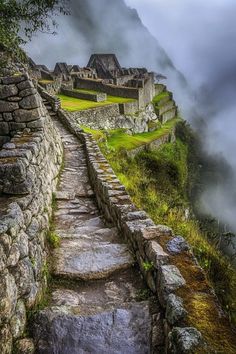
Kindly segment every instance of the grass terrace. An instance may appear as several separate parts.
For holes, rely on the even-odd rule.
[[[127,134],[124,129],[119,129],[110,131],[107,137],[107,147],[112,150],[116,150],[117,151],[123,148],[127,150],[131,150],[136,148],[142,145],[147,144],[153,141],[158,139],[167,134],[170,133],[173,128],[181,119],[180,118],[176,118],[169,121],[164,124],[158,129],[154,131],[150,132],[142,133],[131,135]],[[98,140],[105,136],[103,132],[98,130],[91,129],[85,126],[81,126],[84,131],[92,134],[96,140]]]
[[[165,91],[161,93],[160,94],[155,96],[153,99],[153,103],[158,105],[158,104],[160,101],[162,99],[169,96],[169,92],[167,91]]]
[[[89,109],[99,107],[105,106],[117,103],[123,103],[131,102],[135,101],[132,99],[121,97],[111,96],[107,95],[107,100],[103,102],[96,102],[82,99],[74,98],[64,95],[60,94],[56,97],[60,98],[62,108],[68,111],[74,112],[75,111],[80,111]],[[84,90],[79,92],[88,93],[97,93],[96,91]]]

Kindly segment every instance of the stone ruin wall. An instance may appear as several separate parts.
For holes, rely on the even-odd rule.
[[[42,109],[42,105],[40,97],[37,92],[37,91],[27,74],[10,77],[0,78],[0,146],[1,146],[12,138],[16,132],[22,131],[26,128],[32,130],[36,130],[43,127],[43,118],[44,113]]]
[[[13,343],[20,343],[20,339],[25,330],[27,313],[33,307],[45,288],[48,269],[46,261],[47,253],[45,240],[49,225],[50,216],[52,211],[52,193],[56,190],[57,179],[62,160],[63,151],[59,132],[55,128],[43,105],[41,100],[28,77],[24,75],[17,77],[9,77],[1,79],[0,93],[1,123],[5,130],[1,130],[2,142],[6,142],[0,151],[0,269],[1,273],[0,282],[0,307],[1,311],[0,326],[0,353],[7,354],[12,352]]]
[[[127,98],[135,99],[139,99],[139,94],[138,89],[134,88],[131,88],[120,86],[105,84],[100,80],[91,80],[75,78],[74,85],[74,87],[79,89],[79,88],[83,89],[92,90],[105,92],[106,94],[114,96],[119,96]]]
[[[126,129],[132,133],[141,133],[149,131],[149,121],[157,121],[157,117],[155,114],[154,109],[152,104],[149,105],[142,111],[135,114],[133,113],[137,111],[137,101],[134,102],[130,102],[123,104],[115,104],[83,110],[82,111],[68,112],[64,111],[64,114],[71,117],[76,120],[79,125],[84,125],[89,127],[93,129],[99,129],[97,130],[105,129],[109,130],[121,128]]]

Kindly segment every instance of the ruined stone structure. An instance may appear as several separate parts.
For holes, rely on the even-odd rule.
[[[66,63],[56,63],[53,73],[53,74],[57,76],[61,76],[63,80],[64,81],[68,81],[70,78],[70,69]]]
[[[20,339],[24,333],[27,319],[26,313],[36,304],[45,289],[46,284],[47,266],[46,260],[47,256],[45,241],[52,209],[52,193],[56,190],[57,178],[62,160],[62,146],[60,137],[49,116],[32,82],[27,75],[0,78],[0,111],[2,143],[5,143],[0,151],[0,290],[0,353],[12,353],[12,345]]]
[[[10,354],[13,348],[20,354],[37,352],[41,354],[49,354],[58,352],[62,354],[83,352],[107,354],[114,353],[131,354],[166,353],[170,354],[211,353],[208,338],[191,324],[187,308],[191,299],[201,297],[208,298],[212,305],[211,314],[214,321],[223,321],[218,302],[203,273],[185,240],[180,236],[176,236],[169,227],[155,224],[144,211],[138,210],[117,178],[91,135],[83,132],[77,123],[77,118],[61,109],[59,99],[38,86],[40,97],[28,75],[0,78],[0,124],[5,128],[1,132],[3,146],[0,152],[0,292],[0,353]],[[31,324],[31,339],[26,337],[26,312],[33,308],[46,286],[46,276],[48,272],[46,235],[49,228],[49,220],[52,213],[52,195],[54,191],[57,204],[53,217],[54,230],[60,238],[60,246],[52,251],[50,259],[53,266],[51,270],[53,277],[60,281],[53,281],[52,297],[46,307],[38,312]],[[62,160],[62,150],[64,150],[64,159],[59,184],[57,179]],[[230,332],[230,326],[224,317],[225,330]],[[112,105],[108,109],[120,110],[119,105]],[[137,299],[143,290],[146,298]],[[109,111],[103,111],[104,118]]]

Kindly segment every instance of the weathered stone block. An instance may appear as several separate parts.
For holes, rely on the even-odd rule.
[[[24,80],[24,81],[17,84],[17,86],[19,90],[23,90],[27,89],[34,88],[34,86],[32,82],[33,81],[28,80]]]
[[[30,262],[29,258],[25,258],[21,260],[20,260],[17,266],[12,272],[15,278],[16,283],[20,296],[23,296],[29,293],[34,282],[34,276],[31,262]]]
[[[159,244],[155,241],[147,241],[145,249],[147,257],[148,257],[153,263],[156,268],[160,265],[163,264],[167,264],[168,260],[169,262],[169,257],[168,255]]]
[[[174,254],[178,254],[189,250],[190,248],[188,244],[184,238],[180,236],[176,236],[167,243],[167,249],[170,253]]]
[[[34,88],[29,88],[25,89],[21,91],[20,90],[19,97],[24,97],[34,94],[38,93],[36,92],[38,91]]]
[[[177,322],[184,319],[187,314],[187,312],[184,308],[183,304],[183,300],[179,297],[173,294],[171,294],[167,297],[166,310],[166,317],[168,321],[171,325],[173,325]]]
[[[0,100],[0,112],[12,112],[19,108],[19,107],[18,103],[14,102],[9,102]]]
[[[41,101],[40,97],[37,95],[32,95],[25,97],[19,102],[19,106],[24,109],[31,109],[40,107]]]
[[[6,267],[7,258],[5,252],[5,251],[2,245],[0,243],[0,272],[2,272]]]
[[[26,128],[26,124],[24,123],[13,122],[9,122],[9,127],[11,131],[15,131],[22,130],[25,128]]]
[[[2,246],[5,253],[6,254],[8,254],[10,250],[12,242],[12,237],[11,239],[10,235],[6,234],[1,234],[0,237],[0,245]]]
[[[24,109],[20,109],[16,111],[15,111],[13,115],[16,122],[28,122],[36,120],[40,118],[41,114],[40,115],[40,111],[37,107],[36,109],[28,110]]]
[[[10,230],[11,236],[15,237],[16,235],[20,230],[23,226],[24,222],[23,214],[18,204],[16,203],[10,203],[6,211],[6,215],[3,215],[0,220],[0,234],[5,232]]]
[[[9,128],[8,123],[4,122],[0,122],[0,135],[8,135],[9,133]]]
[[[0,282],[0,309],[1,313],[0,320],[0,324],[1,324],[13,315],[15,308],[17,300],[18,294],[16,284],[13,276],[9,273],[7,269],[1,273]]]
[[[10,137],[6,136],[1,136],[0,134],[0,147],[4,144],[10,140]]]
[[[40,119],[27,123],[27,127],[31,129],[43,128],[44,126],[44,122],[45,122],[44,118],[40,118]]]
[[[13,76],[9,76],[2,78],[2,82],[4,85],[17,84],[21,82],[26,80],[26,76],[25,74],[23,75]]]
[[[19,338],[23,333],[25,328],[26,322],[26,311],[24,303],[21,299],[17,303],[14,315],[11,319],[10,324],[11,330],[12,336],[13,334],[13,339]]]
[[[14,85],[0,85],[0,97],[1,99],[16,95],[17,95],[18,91],[17,87]]]
[[[166,302],[168,295],[186,284],[186,283],[179,270],[176,266],[172,265],[162,265],[159,267],[158,284],[158,296],[161,303],[165,308],[166,306]]]
[[[7,264],[9,267],[13,267],[16,266],[20,258],[20,253],[19,248],[17,243],[13,243],[12,247],[11,247],[9,255],[8,254]]]
[[[33,340],[29,338],[25,338],[21,339],[16,342],[16,346],[17,354],[33,354],[35,353],[35,349]]]
[[[3,354],[11,354],[12,352],[12,343],[13,341],[11,332],[10,327],[9,325],[4,325],[0,330],[0,353]]]
[[[12,102],[19,102],[21,99],[21,97],[15,96],[11,97],[9,97],[8,96],[7,101]]]
[[[198,346],[202,344],[202,336],[200,332],[196,329],[192,327],[187,327],[183,328],[175,327],[170,333],[168,337],[169,341],[169,348],[172,350],[173,354],[195,353]]]

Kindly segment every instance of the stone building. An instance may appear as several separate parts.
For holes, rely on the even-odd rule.
[[[122,68],[121,67],[115,54],[92,54],[89,61],[87,67],[95,69],[99,78],[104,79],[112,79],[117,76],[121,75]]]
[[[66,81],[70,78],[70,69],[68,65],[64,62],[63,63],[59,62],[57,63],[56,63],[53,73],[54,75],[59,76],[59,75],[63,77],[61,78]]]

